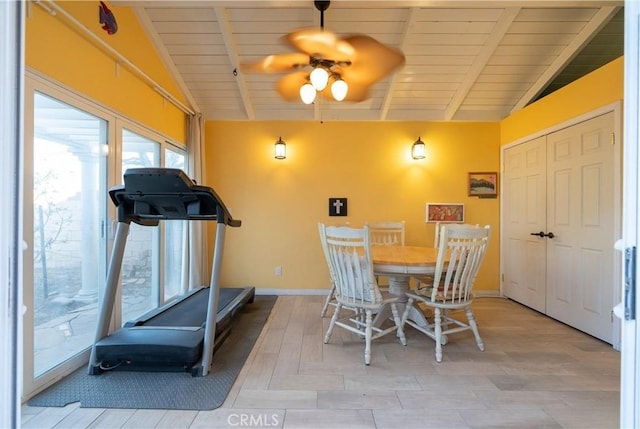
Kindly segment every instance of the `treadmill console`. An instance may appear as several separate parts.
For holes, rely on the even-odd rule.
[[[181,170],[172,168],[134,168],[127,169],[124,175],[124,185],[119,185],[110,189],[109,194],[118,211],[118,221],[128,223],[132,222],[147,226],[156,226],[160,220],[203,220],[214,221],[238,228],[242,221],[233,219],[225,205],[212,188],[198,185]]]

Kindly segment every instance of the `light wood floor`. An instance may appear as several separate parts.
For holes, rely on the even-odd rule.
[[[404,348],[392,335],[374,341],[371,366],[363,365],[363,343],[349,333],[337,328],[329,344],[323,345],[323,334],[330,319],[319,317],[322,300],[319,296],[280,296],[256,345],[223,406],[213,411],[138,410],[80,408],[77,403],[61,408],[22,407],[22,425],[26,428],[230,428],[245,427],[282,428],[481,428],[499,427],[519,428],[617,428],[619,424],[619,393],[620,355],[607,344],[506,299],[494,298],[477,298],[474,308],[487,351],[479,352],[469,331],[451,336],[441,364],[434,363],[434,341],[407,326],[408,345]]]

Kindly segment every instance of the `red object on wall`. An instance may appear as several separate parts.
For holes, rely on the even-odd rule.
[[[100,1],[99,8],[99,21],[102,25],[102,29],[111,35],[116,33],[118,29],[117,23],[115,17],[113,13],[107,6],[104,2]]]

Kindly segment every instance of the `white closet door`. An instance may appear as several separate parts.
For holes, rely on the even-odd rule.
[[[611,311],[613,307],[614,225],[614,178],[613,113],[609,113],[547,135],[547,233],[554,233],[553,237],[546,238],[547,250],[547,293],[546,314],[610,343],[613,339],[613,323]]]
[[[546,231],[546,137],[543,136],[507,149],[504,154],[503,189],[504,208],[503,215],[504,294],[509,297],[541,312],[545,312],[546,239],[532,234]]]

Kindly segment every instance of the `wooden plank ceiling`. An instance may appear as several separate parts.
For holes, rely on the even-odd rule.
[[[207,120],[384,120],[489,121],[500,120],[534,100],[553,82],[561,82],[561,73],[594,38],[606,28],[614,24],[614,37],[604,38],[603,47],[582,58],[582,72],[586,72],[622,55],[622,1],[599,0],[585,1],[469,1],[460,0],[438,1],[333,1],[324,16],[324,27],[342,37],[356,33],[364,33],[385,44],[402,49],[407,63],[396,73],[375,84],[368,99],[358,103],[322,101],[309,105],[281,100],[274,87],[283,74],[251,74],[240,71],[240,64],[249,63],[271,54],[293,52],[292,48],[282,42],[281,36],[303,27],[320,27],[320,15],[311,1],[237,1],[116,1],[112,3],[132,7],[188,98],[193,109],[202,112]]]

